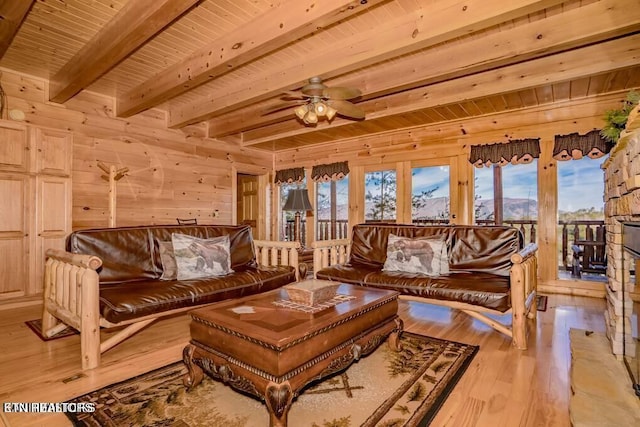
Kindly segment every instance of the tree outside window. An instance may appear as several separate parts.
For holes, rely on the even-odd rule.
[[[371,172],[365,174],[365,221],[395,221],[396,217],[396,203],[397,181],[395,170],[386,170]]]

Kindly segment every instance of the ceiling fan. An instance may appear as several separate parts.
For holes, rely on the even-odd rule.
[[[294,110],[296,116],[306,124],[316,124],[319,118],[326,117],[330,122],[336,114],[353,119],[364,119],[365,115],[364,111],[349,100],[359,97],[362,93],[359,89],[347,87],[329,87],[325,85],[320,77],[311,77],[308,84],[302,87],[299,92],[288,91],[281,99],[286,100],[287,102],[276,105],[266,111],[265,114],[272,113],[294,105],[298,105]]]

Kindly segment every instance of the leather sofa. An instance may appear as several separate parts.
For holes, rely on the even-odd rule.
[[[264,292],[295,281],[297,277],[297,256],[298,242],[270,242],[253,240],[250,226],[213,225],[172,226],[167,225],[78,230],[67,236],[66,251],[48,249],[45,270],[43,334],[49,337],[68,325],[80,330],[83,370],[99,366],[100,354],[122,341],[158,318],[222,300]],[[172,240],[172,233],[179,233],[205,239],[229,235],[231,273],[226,275],[186,280],[162,280],[163,268],[160,253],[160,242]],[[128,326],[106,341],[100,343],[100,327],[107,328],[124,326]],[[269,265],[270,260],[280,260],[284,265]]]
[[[446,306],[459,309],[512,338],[514,346],[520,349],[526,349],[527,323],[526,318],[536,319],[537,260],[535,254],[538,247],[534,244],[525,245],[522,233],[517,228],[502,226],[423,226],[407,224],[389,224],[373,223],[353,226],[351,239],[314,242],[314,271],[317,278],[364,286],[396,290],[401,293],[401,298]],[[448,249],[448,274],[435,276],[395,271],[383,271],[387,253],[387,243],[391,234],[409,238],[440,237],[445,241]],[[512,315],[511,325],[504,324],[486,315]]]

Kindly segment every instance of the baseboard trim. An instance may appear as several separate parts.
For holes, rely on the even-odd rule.
[[[592,282],[580,280],[550,280],[538,284],[538,292],[546,294],[555,294],[579,296],[583,296],[597,298],[606,298],[606,283],[600,282]]]
[[[12,300],[8,300],[0,302],[0,311],[26,307],[38,305],[43,305],[43,299],[41,295],[36,297],[31,297]]]

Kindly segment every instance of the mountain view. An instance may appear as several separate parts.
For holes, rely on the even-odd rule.
[[[537,219],[537,201],[524,198],[504,198],[504,219]],[[425,201],[425,205],[417,210],[415,218],[448,218],[448,198],[444,197],[435,197]],[[478,200],[476,203],[479,208],[478,219],[492,219],[494,199],[488,199],[486,200]],[[320,206],[318,210],[318,220],[330,219],[330,210],[329,206]],[[347,220],[347,206],[343,205],[337,207],[337,218]]]

